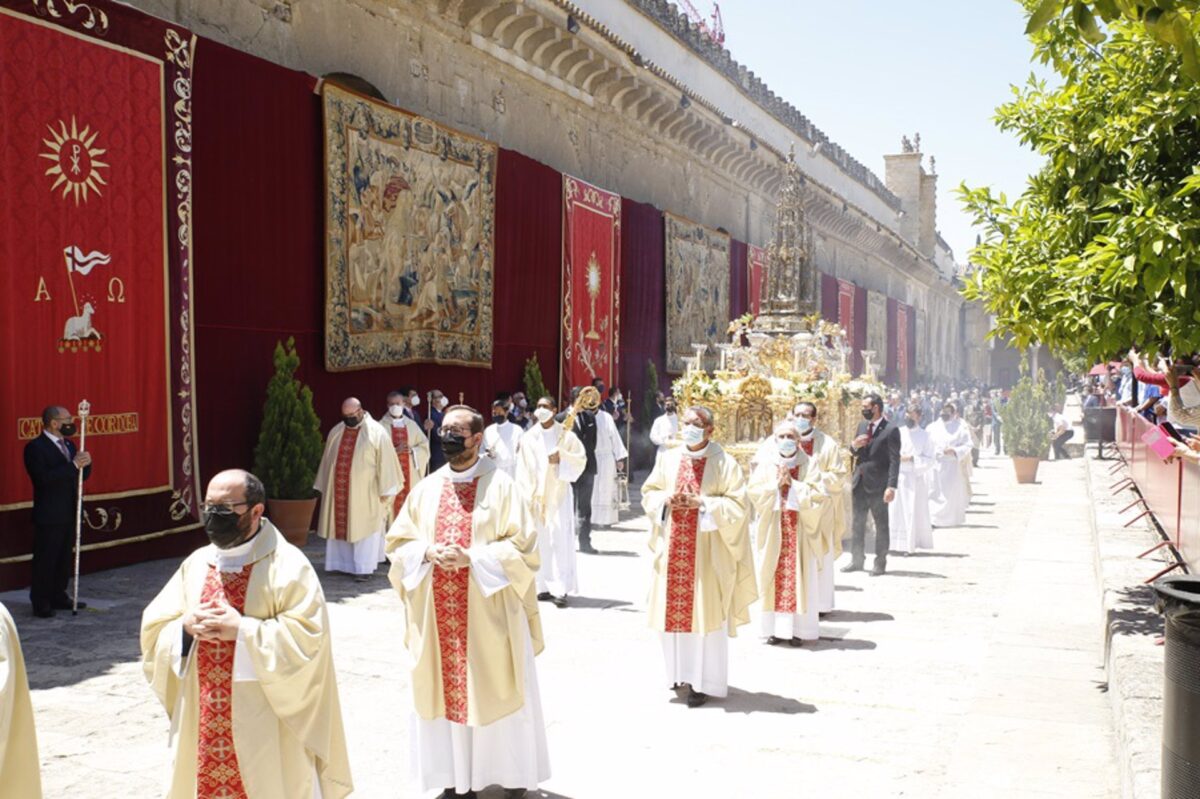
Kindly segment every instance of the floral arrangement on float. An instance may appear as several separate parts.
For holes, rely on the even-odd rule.
[[[874,378],[871,352],[864,352],[866,376],[856,378],[850,375],[848,367],[849,352],[844,329],[815,315],[804,317],[799,333],[762,331],[755,327],[756,318],[748,313],[732,321],[728,327],[729,342],[716,344],[720,364],[711,374],[702,367],[709,344],[693,344],[696,355],[687,359],[687,372],[672,383],[673,392],[681,408],[698,404],[708,406],[717,414],[714,438],[741,459],[755,448],[798,401],[811,401],[818,407],[818,427],[849,444],[861,419],[857,402],[871,393],[884,394],[886,388]]]

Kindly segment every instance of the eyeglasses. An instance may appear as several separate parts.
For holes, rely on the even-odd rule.
[[[249,507],[249,503],[245,501],[240,501],[228,504],[222,503],[214,503],[206,502],[202,504],[201,508],[202,512],[208,513],[219,512],[233,512],[233,509],[239,506]]]

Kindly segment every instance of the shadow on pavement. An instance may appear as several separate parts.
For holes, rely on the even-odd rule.
[[[587,553],[579,552],[578,555],[585,557],[590,555],[594,555],[604,557],[638,557],[640,554],[634,551],[620,550],[598,550],[594,553]]]
[[[946,579],[945,575],[929,572],[922,571],[896,570],[888,569],[885,576],[909,577],[923,579]]]
[[[815,705],[800,702],[794,699],[765,692],[747,692],[730,686],[728,697],[721,699],[712,699],[698,710],[720,709],[727,713],[772,713],[788,715],[816,713],[817,709]],[[670,700],[671,704],[682,705],[686,703],[686,696],[679,696]]]
[[[847,585],[835,585],[835,591],[856,592],[861,592],[864,590],[860,587]]]
[[[1120,590],[1121,601],[1115,604],[1117,608],[1110,612],[1109,617],[1110,632],[1112,636],[1129,634],[1151,636],[1163,636],[1164,624],[1163,617],[1154,610],[1155,595],[1151,586],[1139,585],[1126,588]],[[1138,607],[1127,607],[1134,604]]]
[[[806,642],[801,649],[814,652],[829,651],[865,651],[877,649],[877,644],[872,641],[861,639],[837,638],[822,638],[815,642]]]
[[[835,609],[825,614],[823,619],[832,622],[864,622],[887,621],[894,621],[895,617],[890,614],[880,612],[858,611],[841,610]]]
[[[568,596],[568,602],[567,609],[575,608],[596,609],[606,609],[619,608],[632,605],[631,602],[623,600],[581,596]]]
[[[893,551],[888,554],[893,557],[898,557],[903,559],[924,558],[966,558],[971,556],[964,553],[934,552],[936,551],[919,551],[906,554]]]

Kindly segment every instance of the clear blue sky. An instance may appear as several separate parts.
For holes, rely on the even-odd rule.
[[[1021,5],[1011,0],[720,0],[728,48],[736,61],[744,64],[859,161],[883,178],[883,154],[899,151],[900,137],[920,131],[923,152],[936,157],[938,174],[938,227],[963,264],[976,234],[953,192],[963,180],[972,185],[990,185],[1011,195],[1020,194],[1026,176],[1037,169],[1041,159],[992,124],[995,107],[1011,97],[1010,85],[1023,85],[1033,69]],[[713,0],[692,0],[703,15],[710,14]]]

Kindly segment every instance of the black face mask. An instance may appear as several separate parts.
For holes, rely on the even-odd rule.
[[[492,417],[494,423],[501,424],[507,422],[507,416],[503,415],[495,415]]]
[[[906,420],[906,423],[907,427],[911,428],[915,428],[917,424],[917,422],[910,418]]]
[[[226,549],[234,545],[250,531],[248,523],[243,530],[242,519],[244,515],[249,515],[249,510],[246,514],[240,515],[230,509],[219,507],[210,509],[206,509],[201,513],[206,533],[211,543],[221,549]]]
[[[953,415],[949,413],[942,413],[940,418],[944,421],[950,421],[953,417]]]
[[[459,433],[449,430],[441,430],[439,435],[442,444],[442,448],[445,455],[452,458],[458,456],[466,450],[465,437]]]
[[[343,416],[342,420],[346,427],[350,428],[354,428],[358,426],[361,420],[358,416]]]
[[[60,426],[59,433],[65,437],[71,437],[75,435],[77,431],[75,423],[67,423]]]
[[[874,418],[874,413],[873,409],[864,409],[862,412],[863,418],[868,421],[872,421]]]

